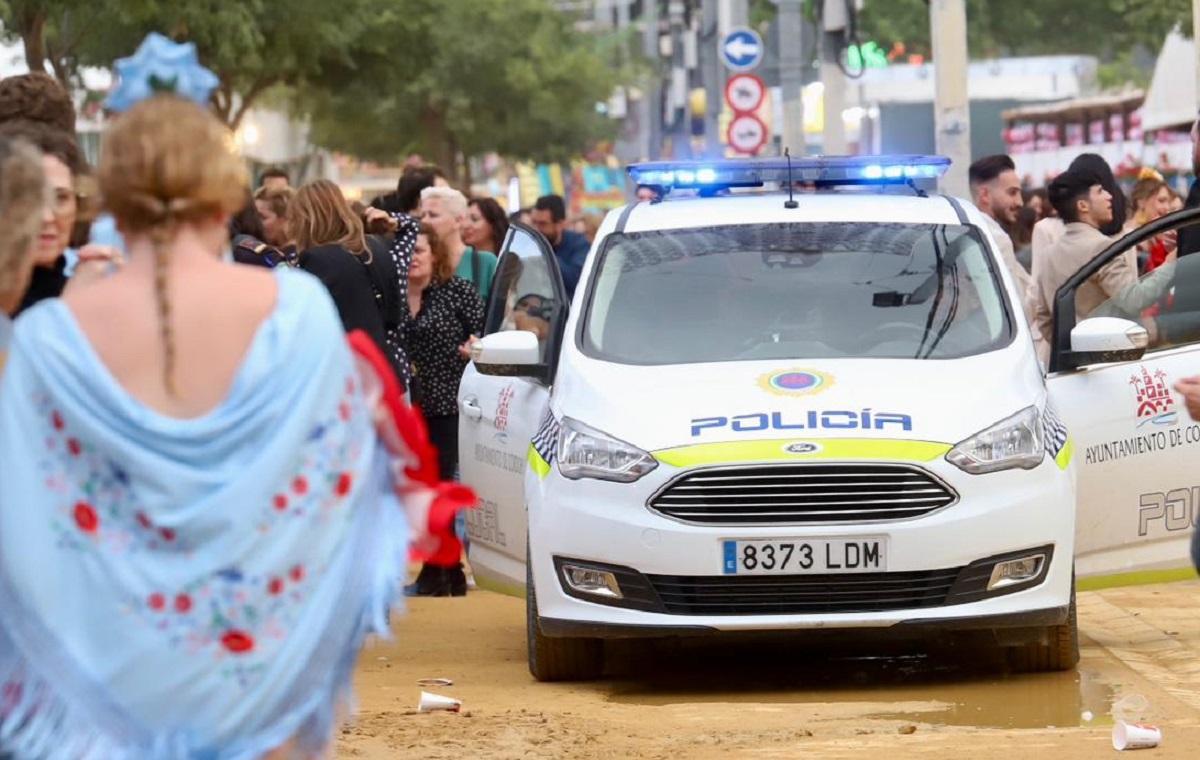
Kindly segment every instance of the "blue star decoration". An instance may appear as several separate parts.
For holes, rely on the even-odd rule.
[[[114,112],[124,112],[140,101],[161,92],[171,92],[201,104],[206,104],[212,91],[220,82],[212,72],[200,65],[194,43],[177,43],[158,33],[152,32],[143,41],[133,56],[119,59],[114,64],[119,81],[105,101],[105,107]]]

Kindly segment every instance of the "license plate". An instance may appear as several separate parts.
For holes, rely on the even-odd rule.
[[[723,573],[741,575],[854,573],[886,570],[887,539],[883,537],[753,540],[723,540]]]

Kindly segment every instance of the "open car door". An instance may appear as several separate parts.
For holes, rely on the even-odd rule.
[[[1136,249],[1170,232],[1200,223],[1200,209],[1187,209],[1161,218],[1121,238],[1073,276],[1057,292],[1048,386],[1053,404],[1065,422],[1078,464],[1076,568],[1083,587],[1167,580],[1191,576],[1188,543],[1200,510],[1200,425],[1192,421],[1172,385],[1181,378],[1200,374],[1200,252],[1182,251],[1178,259],[1147,272],[1081,319],[1077,313],[1076,292],[1087,280],[1119,256],[1136,255]]]
[[[473,361],[467,366],[459,388],[459,458],[462,481],[474,489],[480,498],[479,509],[468,511],[469,558],[479,585],[518,596],[524,593],[527,522],[524,483],[529,446],[548,404],[554,366],[568,305],[554,252],[541,234],[520,224],[513,224],[502,246],[487,311],[483,341],[496,334],[522,332],[535,334],[541,369],[531,372],[515,368],[481,367]]]

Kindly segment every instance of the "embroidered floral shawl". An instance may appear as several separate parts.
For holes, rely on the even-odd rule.
[[[278,270],[278,306],[257,332],[225,400],[212,412],[189,421],[163,417],[129,397],[98,359],[65,305],[56,299],[37,306],[19,320],[0,390],[0,749],[21,758],[251,758],[295,738],[304,750],[318,750],[328,740],[339,699],[346,695],[358,646],[367,632],[387,630],[387,606],[402,575],[407,553],[405,517],[391,487],[394,462],[373,431],[376,423],[332,303],[319,282],[302,273]]]

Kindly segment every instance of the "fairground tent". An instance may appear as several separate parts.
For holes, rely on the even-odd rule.
[[[1194,41],[1183,37],[1177,28],[1168,34],[1157,60],[1152,78],[1142,110],[1142,127],[1147,134],[1160,129],[1167,129],[1191,124],[1197,117],[1196,51]]]

